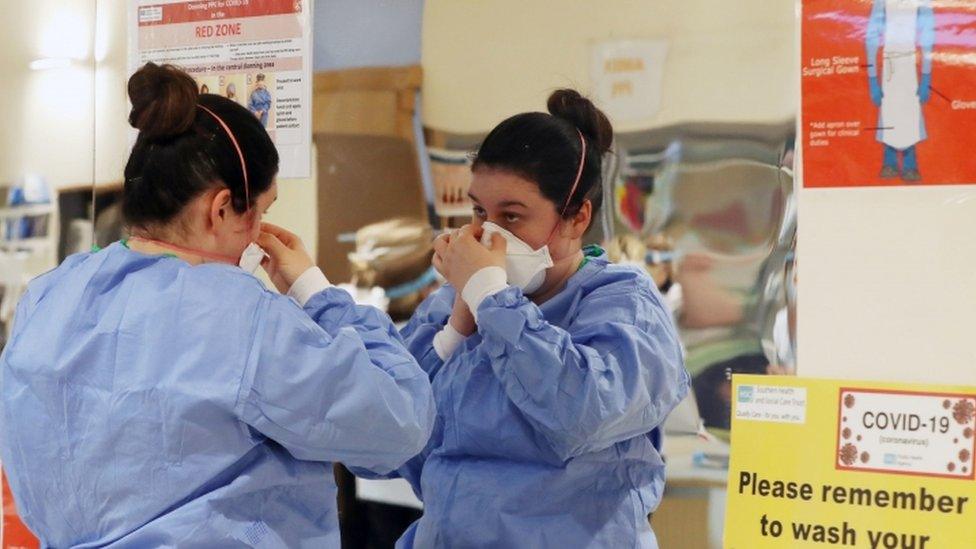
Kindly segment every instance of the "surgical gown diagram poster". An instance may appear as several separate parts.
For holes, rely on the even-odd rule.
[[[725,525],[725,548],[734,549],[822,547],[851,547],[875,549],[948,549],[976,547],[976,456],[976,387],[915,385],[771,376],[734,375],[732,437]]]
[[[310,176],[311,148],[311,93],[310,0],[136,0],[130,9],[129,66],[131,73],[147,62],[175,64],[195,77],[201,93],[219,94],[239,103],[259,119],[276,144],[281,158],[279,176],[283,178],[304,178]]]
[[[970,184],[976,183],[976,133],[976,23],[976,0],[802,0],[801,58],[803,177],[805,187],[829,187]]]

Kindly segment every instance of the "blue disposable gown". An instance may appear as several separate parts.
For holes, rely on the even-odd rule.
[[[670,314],[648,275],[636,268],[608,264],[604,256],[590,259],[570,280],[563,291],[538,307],[513,286],[487,298],[478,309],[478,329],[444,362],[437,356],[431,341],[449,319],[455,292],[447,286],[428,298],[402,332],[409,347],[431,379],[438,411],[434,432],[425,450],[398,471],[424,502],[424,516],[400,539],[399,547],[614,547],[657,547],[646,516],[658,506],[664,487],[664,468],[660,452],[659,425],[688,392],[689,385],[678,337]]]
[[[12,337],[0,360],[0,442],[2,458],[21,517],[45,546],[68,547],[339,547],[335,488],[330,461],[339,461],[383,474],[396,468],[424,448],[435,418],[429,379],[406,350],[387,316],[375,309],[358,306],[342,290],[328,289],[312,297],[303,310],[291,299],[266,291],[258,280],[234,266],[211,264],[192,267],[177,258],[141,255],[117,243],[98,253],[71,256],[57,269],[35,280],[19,305]]]

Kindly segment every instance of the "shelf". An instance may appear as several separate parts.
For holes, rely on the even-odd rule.
[[[33,238],[12,240],[0,240],[0,250],[7,251],[32,251],[43,250],[51,246],[54,242],[48,237]]]
[[[54,204],[37,204],[35,205],[30,205],[2,208],[0,208],[0,219],[20,218],[24,217],[45,215],[55,213]]]
[[[435,212],[438,217],[470,217],[472,214],[472,206],[469,202],[468,204],[454,205],[435,206]]]

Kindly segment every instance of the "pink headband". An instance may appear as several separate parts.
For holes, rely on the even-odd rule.
[[[245,160],[242,150],[229,126],[216,114],[211,110],[204,106],[198,104],[198,107],[205,111],[215,119],[225,131],[237,152],[239,156],[244,182],[244,186],[247,208],[248,210],[250,207],[250,200],[248,176]]]
[[[581,155],[578,170],[570,192],[565,203],[560,217],[562,217],[568,209],[570,203],[580,182],[585,163],[585,157],[587,148],[585,140],[583,135],[579,129],[577,129],[581,143]]]
[[[577,128],[581,143],[581,154],[577,173],[573,185],[560,214],[560,221],[561,221],[569,207],[571,201],[580,182],[585,163],[585,157],[587,149],[586,143],[583,135],[581,131]],[[547,240],[548,243],[554,234],[559,225],[558,220],[556,226],[554,226]]]

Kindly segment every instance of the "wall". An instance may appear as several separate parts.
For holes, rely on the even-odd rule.
[[[313,11],[314,21],[314,71],[338,70],[358,67],[411,65],[420,63],[421,25],[424,0],[317,0]],[[282,223],[288,222],[310,244],[318,235],[316,219],[307,220],[307,213],[292,219],[284,216],[300,207],[313,210],[317,207],[314,179],[280,186],[279,202],[288,201],[280,207],[276,205],[268,217],[275,220],[280,214]],[[337,257],[334,261],[346,261],[346,257]]]
[[[355,67],[374,66],[396,66],[420,63],[423,0],[317,0],[314,10],[315,44],[314,70],[335,70]]]
[[[665,66],[662,108],[657,117],[642,128],[618,125],[619,130],[637,130],[683,122],[780,122],[791,119],[796,113],[794,72],[797,61],[790,48],[773,47],[769,44],[792,44],[794,12],[790,2],[763,0],[720,2],[713,0],[533,0],[496,0],[489,2],[461,2],[454,0],[428,0],[424,16],[422,56],[425,69],[424,102],[425,123],[436,129],[460,133],[484,133],[504,117],[520,111],[543,109],[546,96],[555,87],[570,86],[589,92],[590,45],[598,41],[635,38],[668,40],[670,49]]]
[[[4,16],[0,20],[3,54],[0,58],[0,72],[3,76],[3,85],[0,91],[0,120],[4,120],[4,131],[0,133],[0,184],[9,183],[28,171],[41,173],[57,186],[90,182],[92,171],[92,83],[93,73],[91,62],[95,0],[36,0],[31,2],[4,2]],[[72,58],[73,63],[70,67],[38,71],[29,70],[29,62],[42,57]]]
[[[129,151],[132,131],[127,122],[130,106],[126,93],[126,82],[128,77],[127,42],[126,26],[128,17],[126,0],[98,0],[98,30],[95,50],[96,64],[96,181],[100,184],[120,183]]]
[[[0,185],[31,171],[42,172],[56,187],[90,183],[94,169],[97,184],[118,183],[129,151],[128,102],[124,91],[128,73],[126,45],[127,0],[97,0],[97,38],[95,34],[96,0],[35,0],[31,2],[6,2],[4,17],[0,19],[0,74],[4,74],[4,84],[0,92],[0,117],[6,129],[0,133]],[[314,5],[313,70],[330,70],[361,66],[403,65],[419,63],[422,0],[318,0]],[[269,221],[288,226],[302,236],[314,254],[317,234],[316,188],[314,178],[279,181],[279,200],[269,213]],[[31,60],[43,57],[77,57],[71,68],[32,72],[28,67]],[[95,107],[93,115],[93,78]]]
[[[923,188],[807,189],[800,191],[798,247],[798,362],[800,375],[816,377],[976,385],[976,348],[973,344],[973,320],[976,309],[976,247],[972,243],[976,213],[976,192],[970,187]]]

